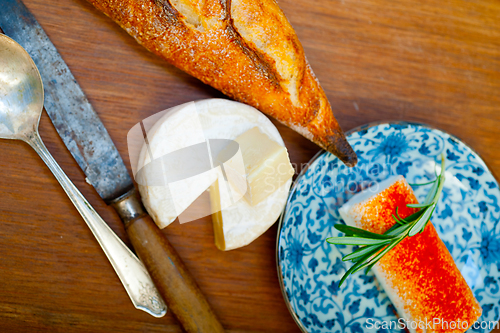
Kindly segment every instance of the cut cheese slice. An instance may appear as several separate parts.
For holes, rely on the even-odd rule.
[[[395,307],[400,317],[404,319],[410,333],[421,332],[464,332],[480,317],[482,310],[468,285],[455,264],[451,255],[439,237],[433,225],[429,223],[422,233],[407,238],[384,256],[372,269]],[[380,234],[392,227],[396,223],[392,217],[397,207],[399,215],[404,218],[418,210],[405,205],[419,202],[403,176],[395,176],[356,195],[341,208],[339,212],[347,224],[356,227]]]

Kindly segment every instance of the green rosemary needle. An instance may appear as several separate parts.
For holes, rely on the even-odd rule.
[[[392,216],[397,223],[383,234],[377,234],[362,229],[341,224],[335,224],[334,227],[346,235],[340,237],[331,237],[326,240],[329,243],[339,245],[354,245],[359,246],[356,250],[342,258],[343,261],[350,261],[355,264],[343,275],[338,286],[341,286],[348,276],[361,270],[366,268],[366,273],[387,253],[407,237],[411,237],[424,230],[432,215],[435,210],[437,204],[445,181],[445,159],[443,154],[441,157],[441,169],[440,173],[435,180],[424,184],[411,184],[414,185],[432,185],[423,203],[419,204],[407,204],[407,207],[414,208],[419,208],[419,210],[411,215],[403,219],[399,215],[397,210]]]

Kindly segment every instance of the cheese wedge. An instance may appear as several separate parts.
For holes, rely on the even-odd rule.
[[[160,228],[166,227],[190,207],[202,193],[210,188],[211,208],[207,211],[200,211],[199,218],[212,214],[216,242],[221,250],[230,250],[249,244],[267,230],[278,218],[286,202],[291,183],[291,178],[281,182],[275,191],[252,206],[243,197],[247,191],[246,172],[241,147],[227,159],[218,159],[223,149],[215,151],[212,144],[213,140],[225,140],[232,141],[251,129],[256,128],[274,144],[284,150],[284,143],[277,129],[268,118],[254,108],[245,104],[222,99],[209,99],[189,103],[173,108],[160,117],[154,117],[155,122],[147,132],[147,139],[138,155],[136,167],[134,173],[144,204],[150,215]],[[165,177],[157,168],[149,168],[153,161],[163,156],[170,156],[180,150],[205,143],[210,147],[212,167],[189,177],[174,177],[170,174]],[[207,161],[201,160],[193,164],[202,164]],[[165,178],[163,182],[158,181],[161,176]],[[192,161],[198,161],[195,155]],[[221,218],[215,219],[216,214]],[[147,119],[142,122],[148,123]]]
[[[275,223],[282,211],[286,202],[291,182],[291,178],[267,198],[256,205],[252,206],[245,200],[241,200],[227,208],[216,211],[220,207],[219,186],[219,182],[214,183],[210,189],[210,199],[213,212],[212,217],[214,229],[215,244],[217,248],[223,251],[231,250],[245,246],[249,244],[269,229],[270,226]]]
[[[239,145],[241,152],[244,164],[246,179],[246,185],[239,182],[234,186],[239,189],[245,188],[244,197],[250,205],[255,206],[274,192],[291,178],[294,174],[294,170],[290,162],[286,148],[270,138],[270,137],[260,131],[258,127],[255,127],[238,136],[235,140]],[[232,165],[232,159],[226,165],[226,169],[232,171],[236,169]],[[223,151],[219,154],[224,156],[227,151]],[[222,161],[226,158],[220,158]]]
[[[272,139],[267,135],[261,132],[257,126],[238,136],[235,140],[239,145],[242,154],[245,172],[245,177],[234,177],[226,183],[230,188],[234,188],[240,193],[244,193],[245,199],[238,202],[232,207],[223,208],[221,202],[221,189],[225,185],[218,181],[210,187],[210,200],[213,212],[212,216],[214,228],[215,244],[221,250],[228,250],[247,245],[270,227],[269,222],[277,219],[283,207],[283,196],[290,183],[294,170],[290,163],[286,148]],[[227,175],[238,174],[235,167],[235,158],[224,164]],[[226,152],[224,149],[219,155],[219,159],[226,160]]]
[[[468,285],[455,264],[451,255],[439,237],[433,225],[429,223],[422,233],[407,238],[384,256],[372,269],[378,280],[388,295],[409,332],[464,332],[481,316],[482,310]],[[380,234],[392,227],[396,223],[392,217],[397,207],[399,215],[404,218],[417,211],[405,205],[418,202],[410,186],[402,176],[394,176],[352,197],[339,211],[346,224]]]

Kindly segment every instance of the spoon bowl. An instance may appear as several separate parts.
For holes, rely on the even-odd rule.
[[[37,130],[40,117],[43,107],[44,93],[42,80],[35,64],[27,52],[16,42],[7,36],[0,34],[0,138],[11,139],[18,139],[26,141],[31,134]]]

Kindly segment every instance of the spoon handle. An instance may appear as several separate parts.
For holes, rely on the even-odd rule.
[[[167,310],[165,305],[144,265],[110,228],[89,203],[66,175],[51,155],[42,141],[37,130],[33,134],[28,136],[25,141],[36,151],[52,172],[87,224],[103,250],[121,281],[127,292],[135,307],[148,313],[155,317],[160,317],[164,316]]]

